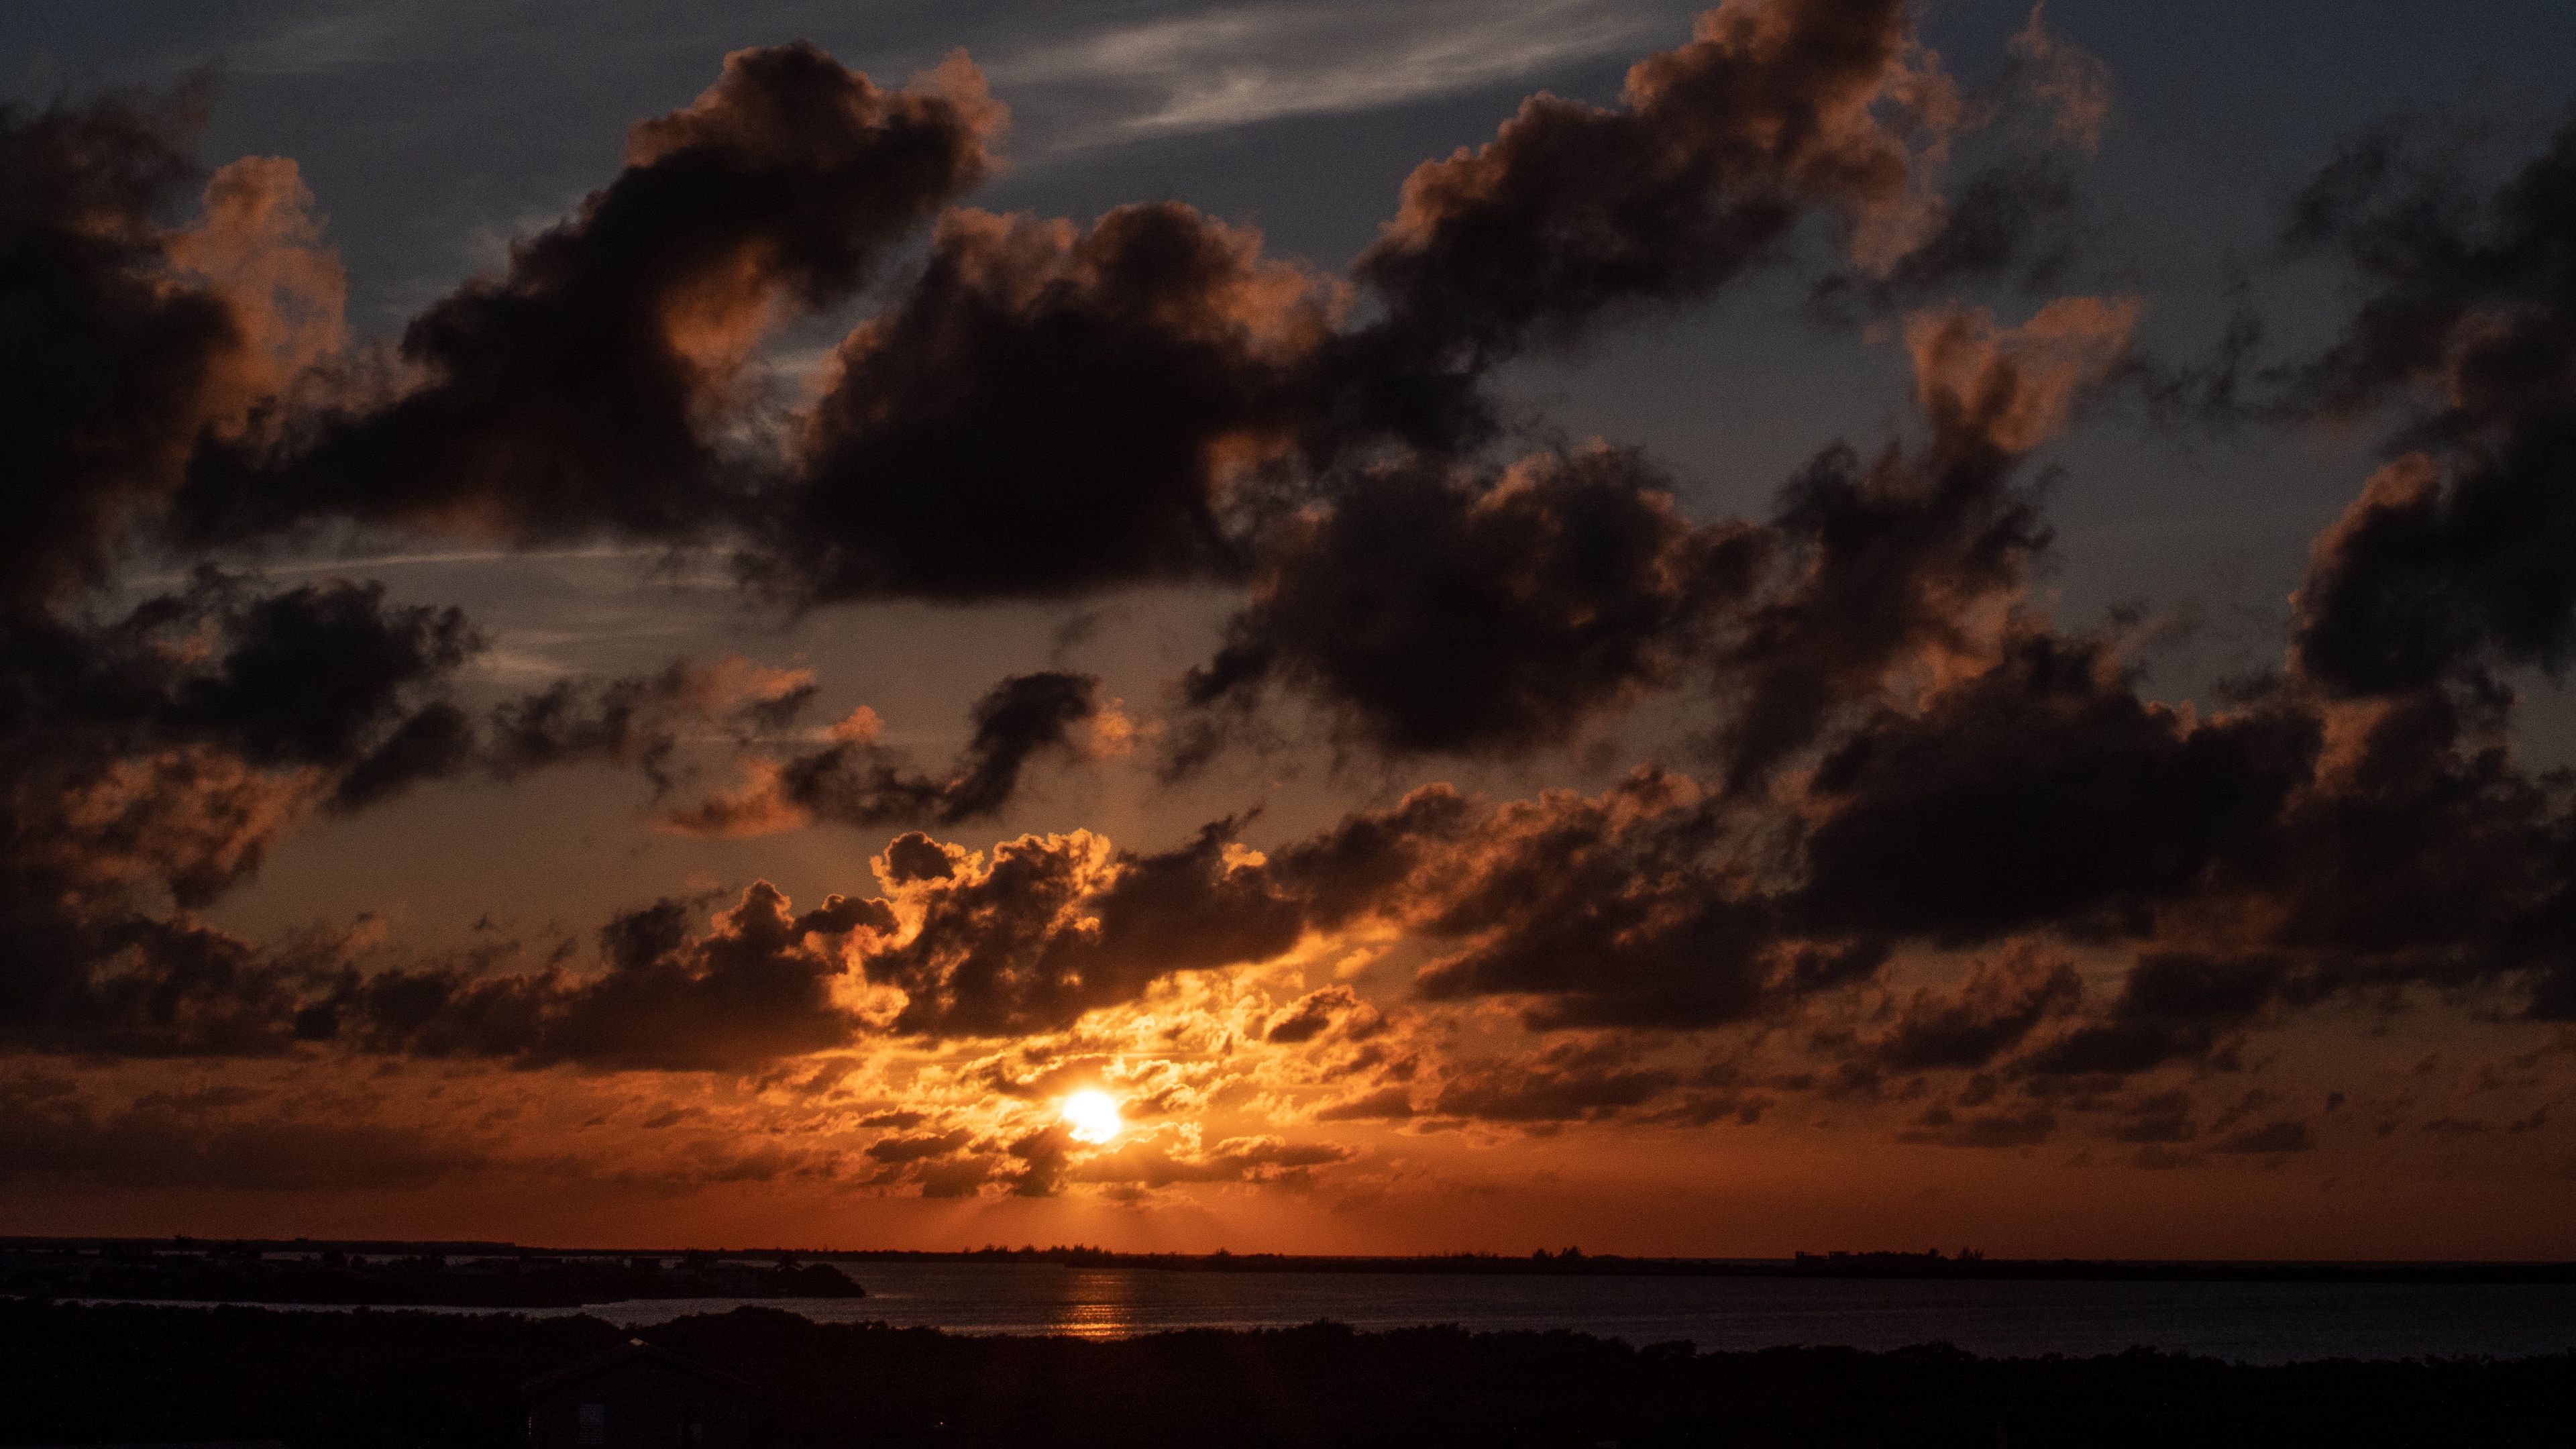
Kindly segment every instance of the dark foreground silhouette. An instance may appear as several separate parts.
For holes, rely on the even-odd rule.
[[[2530,1359],[2249,1366],[2143,1351],[2090,1359],[1985,1360],[1942,1346],[1875,1354],[1830,1348],[1699,1354],[1678,1343],[1637,1349],[1572,1333],[1471,1334],[1439,1327],[1370,1335],[1329,1324],[1261,1332],[1189,1331],[1112,1342],[963,1336],[877,1325],[822,1325],[778,1310],[742,1308],[647,1329],[652,1344],[746,1383],[763,1404],[759,1442],[771,1446],[1418,1446],[1917,1446],[2403,1444],[2562,1445],[2576,1400],[2576,1353]],[[630,1333],[597,1319],[6,1302],[0,1312],[0,1443],[57,1444],[279,1439],[291,1446],[501,1446],[519,1443],[525,1422],[520,1387],[533,1377],[627,1341]]]

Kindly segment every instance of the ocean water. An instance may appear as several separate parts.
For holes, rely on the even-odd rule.
[[[1215,1273],[1001,1264],[871,1262],[842,1265],[869,1290],[866,1299],[642,1300],[577,1309],[632,1327],[756,1302],[827,1322],[875,1321],[961,1332],[1115,1337],[1175,1329],[1291,1326],[1326,1319],[1369,1330],[1451,1323],[1474,1331],[1570,1329],[1637,1345],[1687,1339],[1703,1351],[1826,1344],[1880,1350],[1941,1341],[1984,1356],[2095,1355],[2143,1346],[2259,1364],[2328,1358],[2521,1357],[2576,1349],[2576,1285],[2007,1282],[1900,1280]]]

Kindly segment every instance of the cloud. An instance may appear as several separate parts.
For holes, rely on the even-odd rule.
[[[1900,260],[1944,210],[1928,187],[1958,107],[1894,1],[1728,0],[1685,46],[1637,65],[1618,112],[1536,97],[1490,146],[1418,170],[1397,217],[1344,284],[1262,254],[1258,234],[1168,203],[1116,207],[1089,226],[949,208],[985,176],[1002,115],[962,57],[893,92],[804,45],[738,52],[694,105],[633,127],[624,169],[567,220],[518,244],[504,273],[468,284],[412,321],[395,356],[352,356],[337,348],[336,275],[289,163],[255,157],[217,175],[206,226],[175,243],[260,377],[224,395],[239,424],[193,436],[211,402],[172,422],[151,468],[129,459],[89,487],[92,573],[113,550],[111,494],[162,495],[185,468],[165,529],[184,545],[261,543],[333,520],[538,545],[603,535],[683,547],[730,546],[749,585],[790,607],[857,598],[1053,597],[1137,583],[1247,577],[1256,540],[1317,484],[1379,460],[1389,438],[1445,447],[1480,434],[1484,369],[1533,342],[1568,338],[1602,316],[1705,292],[1761,258],[1809,212],[1840,213],[1867,254]],[[763,397],[752,359],[764,336],[855,297],[909,233],[935,221],[929,258],[835,351],[814,406],[791,418]],[[158,237],[101,273],[121,276],[158,263]],[[1458,43],[1483,54],[1504,31],[1482,15]],[[1375,309],[1363,326],[1346,325],[1354,290]]]
[[[605,970],[578,980],[557,971],[480,977],[458,969],[392,970],[349,983],[328,1006],[330,1030],[369,1050],[428,1056],[494,1057],[533,1067],[562,1064],[613,1070],[698,1071],[746,1070],[776,1059],[847,1045],[864,1025],[834,989],[848,968],[852,936],[892,931],[894,922],[881,902],[834,897],[802,915],[768,882],[758,882],[695,936],[686,904],[669,899],[616,917],[599,932]]]
[[[675,785],[671,762],[689,729],[716,725],[741,732],[785,727],[810,703],[817,689],[811,671],[767,668],[737,656],[727,656],[708,666],[681,659],[649,674],[608,679],[571,677],[493,707],[490,740],[478,760],[493,775],[504,780],[539,769],[591,762],[638,766],[662,793]]]
[[[1247,710],[1270,684],[1290,685],[1333,710],[1344,734],[1389,753],[1519,754],[1569,740],[1581,725],[1691,678],[1716,683],[1730,717],[1722,727],[1733,784],[1748,787],[1903,667],[1976,653],[2047,539],[2034,500],[2014,482],[2021,460],[2062,428],[2079,400],[2116,369],[2140,309],[2135,301],[2064,297],[2015,328],[1960,308],[1917,313],[1907,327],[1929,444],[1913,456],[1892,448],[1866,467],[1846,449],[1827,451],[1790,483],[1769,525],[1684,519],[1664,479],[1636,455],[1604,448],[1529,457],[1505,470],[1468,471],[1422,460],[1368,471],[1328,490],[1326,502],[1265,532],[1250,601],[1229,623],[1225,646],[1181,683],[1186,704]],[[1217,747],[1223,719],[1205,717],[1172,739],[1172,768],[1183,773]]]
[[[1114,208],[1090,227],[961,209],[941,219],[927,264],[889,313],[859,327],[837,349],[827,389],[803,427],[794,482],[766,504],[745,568],[758,586],[801,600],[898,595],[952,600],[1066,594],[1122,584],[1228,574],[1240,570],[1226,492],[1246,471],[1282,456],[1317,405],[1312,360],[1336,316],[1330,288],[1303,267],[1261,256],[1259,235],[1163,202]]]
[[[1363,1039],[1383,1027],[1383,1017],[1350,986],[1339,983],[1309,992],[1272,1014],[1262,1026],[1259,1039],[1275,1045],[1298,1045],[1316,1041],[1338,1030],[1345,1039]]]
[[[102,579],[131,537],[149,524],[181,476],[203,429],[235,426],[267,368],[277,313],[256,305],[300,283],[317,328],[337,329],[336,300],[320,283],[337,268],[311,246],[293,162],[260,160],[227,168],[207,191],[208,219],[193,233],[162,226],[194,175],[189,158],[202,117],[203,89],[190,87],[161,98],[124,92],[78,106],[0,107],[0,220],[11,240],[0,258],[0,307],[12,320],[0,338],[0,472],[10,523],[0,534],[0,606],[17,611],[59,602]]]
[[[2308,780],[2322,743],[2317,725],[2293,710],[2255,710],[2211,721],[2142,700],[2100,643],[2035,634],[2014,640],[1994,667],[1936,692],[1918,714],[1886,709],[1859,726],[1820,763],[1807,788],[1819,818],[1804,842],[1808,876],[1790,902],[1798,919],[1963,945],[2046,924],[2089,935],[2116,928],[2120,917],[2199,890],[2221,856],[2272,828],[2291,793]]]
[[[385,1123],[282,1114],[249,1117],[189,1111],[177,1104],[142,1103],[103,1113],[74,1096],[29,1099],[13,1094],[0,1100],[0,1180],[16,1184],[71,1183],[127,1191],[170,1189],[300,1193],[420,1188],[488,1166],[485,1156],[471,1147],[414,1129]]]
[[[2145,1146],[2168,1146],[2191,1141],[2200,1134],[2192,1115],[2193,1103],[2187,1092],[2169,1091],[2148,1095],[2129,1104],[2123,1111],[2122,1119],[2108,1130],[2113,1140]]]
[[[916,89],[888,92],[803,44],[733,53],[720,79],[691,106],[633,127],[621,175],[586,200],[577,216],[515,246],[506,275],[470,283],[412,321],[392,376],[348,382],[349,398],[314,414],[282,417],[269,436],[201,454],[175,507],[182,534],[201,541],[247,540],[328,517],[476,533],[527,543],[609,532],[653,540],[687,540],[726,520],[740,492],[718,445],[755,343],[781,320],[842,302],[867,281],[891,248],[984,175],[1000,113],[962,59],[930,74]]]
[[[2213,1151],[2236,1154],[2278,1154],[2310,1151],[2315,1145],[2308,1127],[2302,1122],[2285,1120],[2241,1129],[2214,1143]]]
[[[1359,1121],[1408,1119],[1416,1115],[1410,1088],[1400,1083],[1360,1092],[1319,1105],[1311,1114],[1317,1122]]]
[[[2295,370],[2293,398],[2307,408],[2349,413],[2393,403],[2414,413],[2398,441],[2406,448],[2318,541],[2297,597],[2294,656],[2303,673],[2344,696],[2391,695],[2514,666],[2561,672],[2576,641],[2576,586],[2557,562],[2576,530],[2576,509],[2559,483],[2561,461],[2576,442],[2576,305],[2563,256],[2576,220],[2565,199],[2576,176],[2576,127],[2566,128],[2540,156],[2488,191],[2463,180],[2463,159],[2391,128],[2356,141],[2314,179],[2295,206],[2294,247],[2335,252],[2356,274],[2362,294],[2340,338]]]
[[[1548,1124],[1612,1117],[1652,1101],[1681,1083],[1681,1074],[1668,1069],[1635,1065],[1617,1047],[1564,1043],[1537,1054],[1530,1060],[1469,1066],[1442,1084],[1427,1111],[1438,1115],[1517,1124]]]
[[[1148,1139],[1133,1140],[1110,1151],[1093,1154],[1072,1165],[1068,1176],[1075,1181],[1156,1190],[1182,1184],[1244,1182],[1268,1185],[1304,1186],[1310,1184],[1315,1169],[1348,1161],[1358,1154],[1352,1149],[1329,1143],[1293,1143],[1272,1134],[1223,1139],[1212,1148],[1198,1150],[1195,1143]]]
[[[907,820],[950,825],[996,815],[1012,799],[1030,762],[1045,755],[1075,753],[1081,745],[1074,730],[1107,717],[1096,676],[1053,671],[1006,677],[978,700],[971,712],[972,736],[956,761],[940,776],[909,772],[876,743],[875,713],[863,709],[833,729],[825,747],[782,760],[756,757],[748,785],[666,815],[667,824],[692,833],[739,836],[797,827],[818,820],[863,827]]]
[[[2429,179],[2401,148],[2356,149],[2302,199],[2299,239],[2349,260],[2366,287],[2353,327],[2297,377],[2310,409],[2404,412],[2393,460],[2314,550],[2286,669],[2198,707],[2155,700],[2121,638],[2047,618],[2037,457],[2126,368],[2135,300],[2059,297],[2020,321],[1918,299],[1962,275],[2034,264],[2065,173],[2013,160],[1940,193],[1949,142],[2014,104],[1955,92],[1894,1],[1728,0],[1681,47],[1638,64],[1615,108],[1536,96],[1488,144],[1418,168],[1380,240],[1339,280],[1267,254],[1256,232],[1171,203],[1118,207],[1086,225],[956,208],[989,167],[1000,117],[962,61],[894,92],[803,46],[739,53],[697,104],[634,129],[624,169],[569,218],[421,316],[395,356],[348,355],[335,264],[292,163],[253,157],[217,172],[184,226],[186,117],[126,99],[0,121],[14,235],[0,294],[35,320],[1,344],[22,554],[0,605],[0,1043],[86,1055],[364,1053],[582,1070],[747,1073],[877,1040],[998,1043],[959,1078],[1022,1106],[1142,1044],[1269,1064],[1127,1080],[1149,1121],[1254,1091],[1309,1121],[1751,1121],[1776,1089],[1870,1099],[1889,1074],[1975,1073],[1905,1129],[1924,1142],[2027,1147],[2093,1110],[2116,1141],[2285,1143],[2287,1134],[2110,1080],[2229,1063],[2247,1036],[2330,1000],[2439,992],[2576,1015],[2568,789],[2513,758],[2507,668],[2560,665],[2576,596],[2557,575],[2568,344],[2559,249],[2569,140],[2500,189]],[[1493,763],[1593,743],[1650,697],[1692,753],[1596,789],[1500,800],[1434,784],[1255,851],[1225,819],[1175,844],[1070,831],[969,846],[909,830],[873,861],[878,883],[802,912],[764,881],[724,905],[666,899],[610,919],[597,943],[385,960],[359,930],[255,946],[201,920],[308,810],[361,810],[422,782],[602,761],[642,770],[665,825],[732,836],[809,823],[952,828],[998,815],[1045,764],[1107,748],[1128,729],[1098,677],[1061,670],[1008,676],[977,702],[960,755],[923,766],[882,744],[872,710],[793,738],[817,681],[739,661],[564,681],[470,712],[455,687],[479,640],[463,617],[330,579],[282,591],[210,574],[131,611],[83,590],[167,532],[187,542],[267,543],[325,521],[480,534],[513,546],[591,534],[733,550],[746,588],[791,612],[862,599],[1070,599],[1151,582],[1242,585],[1220,649],[1178,684],[1172,764],[1188,764],[1278,698],[1313,704],[1341,745]],[[1699,521],[1645,459],[1599,446],[1500,462],[1489,377],[1499,363],[1722,288],[1826,231],[1842,245],[1840,300],[1899,308],[1920,422],[1878,452],[1824,451],[1759,519]],[[1252,1136],[1081,1154],[1055,1131],[939,1113],[895,1120],[857,1156],[930,1194],[1299,1179],[1341,1149]],[[2100,69],[2032,13],[2008,75],[2058,139],[2091,146],[2109,104]],[[1127,31],[1132,74],[1170,80],[1161,130],[1276,113],[1276,76],[1186,93],[1179,66],[1223,27]],[[884,280],[884,311],[841,340],[803,413],[765,395],[757,348]],[[1839,1077],[1692,1075],[1676,1034],[1729,1032],[1842,1054]],[[1558,44],[1514,23],[1458,27],[1454,84]],[[1981,960],[1871,1016],[1888,962],[1928,945]],[[1420,51],[1314,88],[1314,108],[1417,92]],[[672,805],[700,744],[729,747],[750,772],[740,788]],[[1513,1013],[1540,1041],[1452,1058],[1415,1017],[1500,1031]],[[1393,942],[1386,963],[1312,990],[1304,954]],[[1317,13],[1262,10],[1226,22],[1307,32]],[[790,1159],[756,1152],[708,1170],[775,1175]],[[2088,1002],[2068,958],[2122,973]]]
[[[80,623],[0,614],[0,1003],[0,1039],[25,1049],[157,1052],[280,1050],[290,1038],[288,977],[311,968],[292,951],[267,956],[189,916],[255,872],[286,825],[367,769],[388,773],[387,752],[441,703],[454,675],[480,642],[457,610],[387,605],[381,588],[330,580],[263,595],[242,580],[206,569],[183,591],[150,599],[120,616]]]
[[[1980,1068],[2019,1043],[2046,1018],[2073,1005],[2081,996],[2081,982],[2070,965],[2021,951],[1976,964],[1950,992],[1919,988],[1889,1032],[1870,1045],[1871,1056],[1894,1071]]]
[[[2022,459],[2056,430],[2085,391],[2103,380],[2123,354],[2136,303],[2072,297],[2050,303],[2020,328],[1998,328],[1989,315],[1955,307],[1918,313],[1907,324],[1919,408],[1930,426],[1928,446],[1912,457],[1892,446],[1866,465],[1849,448],[1832,448],[1811,461],[1785,488],[1772,525],[1781,565],[1720,664],[1729,697],[1728,717],[1718,731],[1730,789],[1752,788],[1841,714],[1869,700],[1900,668],[1953,673],[1986,651],[2049,536],[2035,499],[2017,481]]]
[[[1283,524],[1266,539],[1251,601],[1229,622],[1225,647],[1182,684],[1189,704],[1249,706],[1264,683],[1290,683],[1339,709],[1351,734],[1389,752],[1517,752],[1566,740],[1580,724],[1677,680],[1724,610],[1747,593],[1763,554],[1763,540],[1741,524],[1694,525],[1677,511],[1666,482],[1635,454],[1599,449],[1571,455],[1536,455],[1499,472],[1460,473],[1421,463],[1368,473],[1336,491],[1332,507]]]
[[[2025,1148],[2045,1143],[2059,1127],[2055,1112],[2043,1106],[1972,1111],[1963,1115],[1947,1106],[1935,1106],[1920,1114],[1913,1125],[1894,1134],[1898,1142],[1994,1150]]]
[[[2142,957],[2127,973],[2121,993],[2103,1020],[2080,1024],[2035,1051],[2027,1064],[2034,1070],[2053,1073],[2122,1075],[2144,1071],[2180,1057],[2205,1053],[2220,1033],[2243,1026],[2271,1003],[2288,973],[2290,964],[2278,957],[2227,959],[2176,953],[2156,953]]]
[[[2012,66],[2017,73],[2007,85],[2025,91],[2041,108],[2048,124],[2059,136],[2089,152],[2096,150],[2113,107],[2111,73],[2105,63],[2064,36],[2048,30],[2045,21],[2045,0],[2033,6],[2024,29],[2014,35],[2008,45]]]
[[[1940,213],[1923,177],[1955,120],[1955,102],[1935,60],[1911,47],[1904,6],[1896,1],[1732,0],[1701,16],[1691,42],[1632,67],[1616,111],[1537,95],[1483,147],[1420,166],[1406,182],[1400,211],[1352,272],[1383,304],[1384,316],[1349,342],[1351,366],[1372,379],[1367,407],[1400,430],[1422,438],[1473,430],[1484,421],[1463,388],[1490,366],[1535,344],[1569,341],[1606,317],[1706,294],[1769,257],[1811,211],[1839,214],[1856,254],[1881,267],[1919,246]]]
[[[974,1133],[963,1128],[945,1132],[882,1137],[866,1149],[866,1155],[873,1160],[889,1164],[907,1164],[950,1157],[973,1141]]]
[[[1221,825],[1174,850],[1145,856],[1122,851],[1090,832],[1019,838],[958,862],[947,876],[915,876],[889,857],[879,866],[906,934],[862,957],[869,981],[901,989],[906,999],[892,1029],[934,1036],[1007,1036],[1067,1027],[1087,1010],[1134,1000],[1152,983],[1172,973],[1250,963],[1279,955],[1297,943],[1307,914],[1254,864],[1232,852]]]
[[[1013,85],[1067,85],[1112,92],[1125,113],[1069,136],[1066,146],[1096,145],[1238,127],[1287,117],[1377,109],[1495,84],[1545,66],[1610,53],[1644,31],[1643,17],[1599,0],[1549,0],[1504,6],[1447,2],[1394,9],[1367,5],[1252,5],[1151,20],[1050,43],[1043,50],[1009,56],[991,67],[997,81]]]

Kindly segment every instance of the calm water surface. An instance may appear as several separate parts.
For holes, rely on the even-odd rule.
[[[2126,1283],[1209,1273],[1023,1265],[894,1262],[843,1264],[869,1290],[867,1299],[758,1299],[823,1322],[875,1321],[964,1332],[1113,1337],[1171,1329],[1289,1326],[1327,1319],[1370,1330],[1448,1323],[1479,1331],[1568,1329],[1640,1344],[1687,1339],[1703,1350],[1806,1344],[1881,1350],[1940,1341],[1983,1355],[2102,1354],[2140,1345],[2260,1363],[2331,1357],[2522,1356],[2576,1349],[2576,1285]],[[754,1300],[634,1301],[579,1310],[633,1327]]]

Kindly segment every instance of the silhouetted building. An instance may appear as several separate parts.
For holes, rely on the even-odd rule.
[[[525,1382],[527,1442],[535,1449],[743,1449],[754,1442],[760,1402],[751,1387],[728,1374],[690,1361],[637,1339]]]

